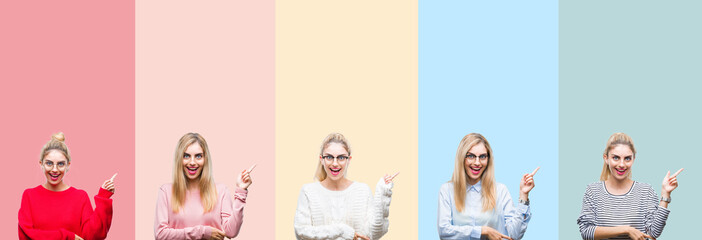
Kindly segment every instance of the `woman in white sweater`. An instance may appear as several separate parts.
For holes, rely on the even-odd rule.
[[[386,175],[377,182],[374,196],[367,184],[351,181],[345,177],[351,160],[351,151],[348,142],[342,134],[332,133],[325,138],[321,146],[319,161],[315,177],[318,182],[305,184],[300,192],[295,218],[294,226],[297,239],[304,240],[311,239],[318,240],[365,239],[363,240],[379,239],[388,231],[389,223],[388,218],[393,184],[392,180],[397,174],[390,176]]]

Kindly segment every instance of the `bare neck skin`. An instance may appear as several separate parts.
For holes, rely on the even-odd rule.
[[[70,187],[69,185],[62,181],[59,184],[55,185],[49,184],[48,181],[41,185],[48,190],[56,192],[58,192],[66,190]]]
[[[332,180],[328,177],[321,182],[322,186],[327,189],[333,191],[340,191],[344,190],[350,186],[352,182],[346,178],[345,177],[336,181]]]
[[[605,185],[606,187],[608,192],[614,195],[622,195],[628,193],[631,188],[634,182],[634,181],[628,178],[627,178],[623,180],[618,180],[611,176],[605,181]]]

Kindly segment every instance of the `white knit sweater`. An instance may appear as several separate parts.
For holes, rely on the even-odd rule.
[[[393,183],[387,184],[381,178],[377,184],[374,197],[369,188],[365,183],[353,182],[347,189],[340,191],[332,191],[325,188],[318,182],[305,184],[300,192],[295,218],[294,226],[297,239],[302,240],[352,240],[355,233],[367,236],[372,240],[379,239],[388,231],[389,223],[388,219]]]

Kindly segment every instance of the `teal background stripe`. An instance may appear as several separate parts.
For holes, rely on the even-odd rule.
[[[559,169],[559,239],[581,239],[576,221],[580,212],[583,193],[587,184],[598,180],[603,163],[602,156],[606,141],[612,133],[622,131],[633,137],[638,153],[633,168],[634,180],[651,184],[659,195],[662,180],[668,170],[675,171],[683,166],[687,169],[679,176],[680,187],[672,193],[671,213],[661,239],[689,239],[698,225],[700,192],[697,184],[702,183],[702,160],[698,151],[702,133],[702,115],[700,110],[702,82],[702,35],[700,30],[702,2],[698,1],[560,1],[559,40]]]

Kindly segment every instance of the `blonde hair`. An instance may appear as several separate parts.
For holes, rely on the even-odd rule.
[[[453,183],[454,193],[454,201],[458,212],[463,212],[465,205],[467,182],[468,178],[465,167],[465,161],[467,153],[471,148],[481,143],[483,143],[488,153],[488,162],[482,175],[481,174],[482,189],[481,193],[482,197],[482,208],[483,212],[494,210],[496,203],[495,178],[494,171],[494,159],[491,148],[488,142],[481,134],[475,133],[470,133],[462,139],[457,150],[455,160],[455,166],[451,182]]]
[[[63,154],[66,158],[68,163],[70,163],[71,159],[69,150],[67,146],[64,142],[65,141],[65,137],[63,133],[59,132],[60,133],[53,134],[51,138],[43,147],[40,156],[40,163],[42,163],[47,154],[52,150],[56,150]]]
[[[327,135],[323,141],[320,147],[320,156],[323,154],[324,150],[329,144],[333,143],[337,143],[341,144],[351,157],[351,149],[346,138],[340,133],[332,133]],[[323,165],[319,160],[315,174],[315,179],[319,181],[323,181],[327,176],[326,172]]]
[[[213,179],[211,157],[207,143],[203,137],[197,133],[188,133],[181,137],[176,148],[174,162],[172,192],[173,196],[171,200],[171,208],[174,213],[178,213],[179,211],[185,203],[185,197],[188,182],[184,172],[183,161],[184,154],[187,148],[193,144],[199,144],[204,153],[204,164],[199,179],[200,198],[203,206],[204,212],[210,212],[214,207],[217,200],[217,192]]]
[[[625,133],[617,132],[610,136],[607,142],[606,148],[605,148],[603,156],[608,157],[611,150],[618,145],[625,145],[629,147],[633,153],[635,158],[636,152],[632,138]],[[610,170],[608,165],[605,161],[600,178],[601,181],[606,181],[611,174],[611,170]],[[631,178],[632,174],[630,169],[628,177]]]

